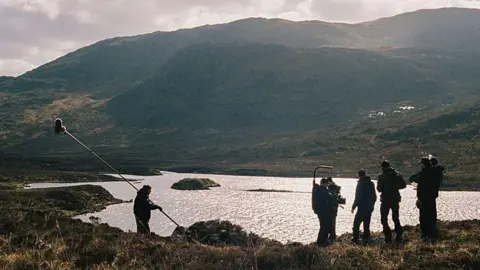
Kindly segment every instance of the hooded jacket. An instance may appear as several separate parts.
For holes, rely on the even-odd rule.
[[[339,202],[340,197],[341,199],[340,191],[340,187],[334,183],[331,183],[327,189],[331,195],[332,199],[331,205],[330,205],[332,212],[332,214],[336,216],[338,214]]]
[[[406,183],[402,175],[393,168],[389,167],[390,168],[382,168],[383,172],[378,178],[377,191],[381,193],[381,201],[384,202],[386,201],[391,202],[400,202],[401,198],[399,190],[406,188]]]
[[[137,193],[137,195],[134,202],[134,213],[137,218],[141,220],[149,220],[151,216],[151,210],[154,210],[158,208],[157,206],[153,204],[149,201],[149,197],[145,191],[146,190],[140,189]]]
[[[331,214],[333,199],[333,195],[329,192],[327,187],[320,185],[316,184],[313,186],[312,195],[312,207],[314,211],[317,215],[320,215]]]
[[[374,184],[369,176],[364,176],[366,177],[361,177],[358,181],[356,189],[355,198],[353,205],[353,209],[357,207],[362,210],[364,209],[367,210],[373,210],[377,197],[375,190]]]
[[[443,184],[444,176],[445,167],[442,165],[438,165],[434,167],[435,170],[437,174],[438,180],[440,185]]]
[[[417,174],[417,177],[412,177],[412,182],[416,182],[418,184],[417,189],[417,197],[420,201],[430,199],[436,199],[439,194],[439,189],[441,184],[442,178],[440,175],[441,172],[436,168],[423,168],[421,172]]]

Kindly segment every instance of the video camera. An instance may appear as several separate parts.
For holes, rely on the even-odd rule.
[[[332,181],[330,187],[329,185],[329,189],[330,189],[335,192],[338,196],[337,201],[339,205],[345,205],[346,203],[346,198],[344,197],[340,194],[341,188],[342,187],[336,184]]]
[[[346,203],[346,198],[340,195],[338,199],[338,203],[341,205],[345,205]]]

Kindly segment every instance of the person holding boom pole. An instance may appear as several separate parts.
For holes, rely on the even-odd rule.
[[[137,232],[143,234],[147,233],[148,234],[150,233],[149,222],[151,211],[157,209],[178,227],[174,231],[185,231],[185,229],[176,222],[168,215],[164,212],[162,208],[153,203],[149,198],[149,195],[151,191],[151,187],[146,185],[140,190],[135,186],[108,163],[99,156],[92,150],[84,144],[69,132],[68,132],[61,119],[57,118],[55,121],[55,125],[54,129],[57,134],[63,133],[67,135],[73,139],[93,155],[106,165],[113,171],[120,176],[120,178],[129,184],[133,188],[137,191],[137,195],[135,199],[134,206],[134,213],[136,220],[137,228]]]
[[[143,234],[150,234],[149,220],[150,220],[152,210],[157,210],[163,211],[163,209],[159,206],[150,202],[149,199],[149,195],[151,192],[151,187],[148,185],[144,185],[137,193],[134,203],[134,212],[136,223],[137,228],[137,232]]]

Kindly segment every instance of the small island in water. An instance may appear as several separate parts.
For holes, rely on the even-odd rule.
[[[172,189],[183,190],[208,190],[212,187],[220,187],[220,185],[212,180],[211,179],[203,178],[186,178],[174,183],[171,187]]]

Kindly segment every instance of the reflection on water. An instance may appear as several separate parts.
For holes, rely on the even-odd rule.
[[[311,178],[288,178],[187,174],[166,173],[161,176],[141,177],[146,180],[134,183],[138,188],[145,184],[152,185],[151,200],[163,207],[164,211],[182,226],[189,226],[198,221],[217,219],[228,220],[243,227],[248,231],[284,242],[293,241],[309,243],[315,240],[318,229],[318,220],[311,209]],[[441,192],[438,201],[439,219],[446,220],[480,219],[480,192]],[[104,222],[127,231],[135,231],[135,223],[133,215],[133,202],[110,206],[103,211],[94,214]],[[339,209],[337,221],[337,234],[351,231],[354,215],[350,212],[356,185],[356,179],[334,179],[342,188],[342,194],[348,199],[344,209]],[[415,192],[412,186],[401,191],[402,197],[400,216],[402,225],[414,225],[418,223],[418,211],[415,206]],[[187,177],[207,177],[219,183],[221,187],[200,191],[181,191],[169,189],[174,182]],[[91,183],[98,184],[104,187],[117,198],[127,200],[133,199],[137,192],[124,182]],[[153,212],[150,224],[151,229],[158,234],[168,236],[174,231],[175,225],[159,212]],[[381,231],[379,208],[378,201],[372,218],[371,229],[375,231]],[[286,193],[248,192],[244,190],[257,188],[291,190],[296,192]],[[33,184],[32,188],[63,186],[80,184]],[[87,223],[92,213],[78,217]]]

